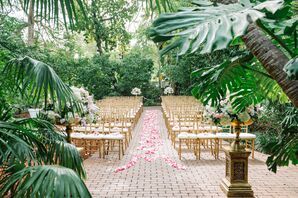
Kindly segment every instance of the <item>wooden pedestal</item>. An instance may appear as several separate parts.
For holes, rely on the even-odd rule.
[[[254,197],[254,194],[251,188],[251,186],[248,182],[248,158],[251,152],[249,151],[244,150],[238,151],[234,151],[229,147],[225,148],[224,149],[226,156],[226,174],[225,178],[222,179],[221,184],[220,183],[221,188],[227,196],[228,197]]]

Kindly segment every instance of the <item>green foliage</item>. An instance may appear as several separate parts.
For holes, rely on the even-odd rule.
[[[142,92],[145,92],[148,88],[149,90],[149,82],[151,79],[153,68],[153,61],[149,59],[141,57],[141,55],[137,53],[132,52],[124,57],[123,59],[123,63],[120,68],[119,71],[119,76],[117,88],[119,92],[122,95],[131,95],[131,90],[135,87],[136,87],[140,88]]]
[[[191,74],[196,78],[196,82],[192,91],[192,93],[195,97],[199,99],[205,104],[209,103],[213,106],[217,106],[220,100],[226,97],[228,92],[234,109],[239,112],[243,111],[246,107],[253,104],[254,105],[260,102],[271,94],[272,87],[273,87],[277,84],[270,78],[270,76],[261,70],[252,69],[254,68],[250,65],[242,63],[253,59],[253,56],[249,54],[248,55],[244,54],[244,55],[238,57],[234,57],[232,60],[228,60],[216,66],[208,66],[198,69]],[[272,94],[272,100],[274,95]]]
[[[20,1],[8,0],[8,6],[12,7],[15,6],[20,5],[24,11],[24,12],[29,13],[31,9],[35,14],[37,17],[38,15],[42,22],[51,23],[49,22],[54,22],[54,24],[58,25],[60,19],[63,18],[63,20],[65,24],[69,24],[71,28],[73,28],[78,19],[78,12],[81,12],[85,17],[86,6],[85,1],[79,0],[73,1],[57,0],[53,1],[33,0],[26,0]],[[4,8],[5,4],[3,3],[7,3],[7,1],[1,0],[0,0],[0,10]]]
[[[202,54],[198,53],[188,54],[181,56],[177,58],[175,52],[169,53],[167,57],[164,58],[165,64],[162,68],[162,72],[165,77],[165,80],[169,82],[171,87],[173,87],[175,91],[175,94],[182,95],[191,95],[191,90],[196,82],[196,79],[191,77],[191,73],[195,70],[200,68],[204,68],[210,65],[219,64],[225,60],[231,57],[236,55],[237,50],[232,48],[232,49],[216,51],[211,54]]]
[[[85,185],[74,171],[70,169],[59,166],[52,166],[47,165],[41,166],[26,167],[8,177],[3,177],[6,179],[0,183],[3,188],[0,191],[0,195],[4,195],[10,188],[15,188],[12,192],[12,197],[69,197],[84,197],[88,198],[92,196]]]
[[[283,129],[282,133],[279,135],[277,144],[272,144],[271,143],[273,155],[269,156],[266,162],[269,168],[269,170],[271,170],[274,172],[278,171],[277,170],[277,166],[288,166],[291,161],[293,165],[297,165],[298,163],[298,135],[297,133],[298,127],[293,125],[289,125],[291,126],[285,126]]]
[[[100,1],[92,0],[90,6],[88,6],[88,16],[89,20],[85,20],[85,18],[81,18],[77,28],[78,30],[83,31],[87,41],[95,40],[97,47],[98,52],[101,54],[105,51],[105,52],[109,52],[119,45],[124,46],[128,44],[131,35],[127,31],[125,25],[132,19],[133,15],[136,11],[136,6],[124,0],[106,0]]]
[[[179,47],[180,49],[179,55],[199,50],[203,53],[208,53],[212,51],[226,48],[230,44],[233,39],[243,35],[246,31],[249,24],[265,16],[264,12],[274,13],[283,6],[283,0],[276,0],[272,1],[266,1],[262,3],[251,3],[248,1],[241,1],[238,3],[225,5],[221,4],[207,4],[204,0],[202,5],[199,0],[195,2],[196,7],[192,8],[183,8],[180,12],[160,15],[158,19],[153,22],[153,26],[150,35],[154,42],[164,42],[170,40],[172,40],[168,46],[161,50],[162,55],[166,53],[171,49]],[[199,47],[203,46],[202,49]]]
[[[73,93],[69,87],[65,84],[61,80],[54,70],[48,65],[44,63],[27,56],[26,57],[12,60],[8,62],[4,69],[4,75],[8,76],[13,78],[14,84],[12,84],[12,88],[19,91],[28,98],[32,98],[32,103],[38,104],[42,98],[46,107],[49,99],[51,99],[52,104],[54,105],[58,102],[58,108],[63,109],[68,102],[76,111],[80,111],[81,109],[79,102],[77,102]]]
[[[101,99],[106,96],[108,96],[117,91],[116,89],[117,83],[117,78],[120,64],[114,61],[111,61],[107,55],[101,55],[103,56],[96,55],[88,62],[86,63],[89,65],[85,65],[81,64],[79,68],[77,68],[78,72],[77,71],[77,76],[75,80],[77,82],[74,84],[78,84],[82,85],[87,88],[92,93],[93,93],[96,99]]]
[[[62,134],[58,133],[56,128],[50,122],[40,119],[16,119],[12,118],[12,114],[16,105],[38,103],[43,100],[45,104],[48,98],[53,103],[58,103],[56,107],[60,108],[67,103],[74,103],[74,97],[68,86],[64,83],[50,66],[38,60],[39,58],[43,58],[40,48],[35,46],[31,47],[27,47],[24,43],[20,32],[23,27],[22,23],[9,17],[4,17],[0,16],[0,22],[1,26],[0,31],[0,67],[2,74],[0,77],[0,165],[1,172],[0,181],[0,197],[4,197],[9,193],[13,193],[13,197],[22,197],[29,196],[28,193],[32,196],[38,196],[47,193],[51,196],[64,197],[72,197],[81,195],[84,197],[91,197],[82,179],[87,176],[83,167],[83,163],[79,153],[73,145],[66,143],[65,138]],[[47,189],[51,184],[53,188]],[[27,56],[29,53],[33,58]]]

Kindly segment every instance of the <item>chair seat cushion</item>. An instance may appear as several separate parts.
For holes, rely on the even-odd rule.
[[[216,137],[220,139],[233,139],[237,136],[235,134],[227,133],[216,133]]]
[[[256,139],[256,135],[255,134],[247,133],[240,133],[240,139]]]
[[[215,134],[207,133],[201,133],[196,136],[200,139],[211,139],[216,138],[216,135]]]
[[[110,140],[123,140],[124,139],[124,135],[123,135],[119,133],[113,133],[105,135],[105,137],[103,138]]]
[[[178,140],[179,139],[196,139],[197,137],[197,135],[192,133],[189,133],[183,132],[177,135]]]

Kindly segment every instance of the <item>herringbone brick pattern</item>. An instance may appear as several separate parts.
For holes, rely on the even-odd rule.
[[[173,168],[160,159],[152,162],[148,162],[142,159],[133,167],[118,173],[113,172],[117,167],[125,164],[130,161],[133,155],[141,153],[136,148],[139,144],[139,134],[142,127],[142,117],[134,130],[134,136],[122,160],[118,160],[118,156],[116,152],[108,155],[106,159],[99,159],[97,154],[95,154],[84,162],[88,177],[86,183],[94,198],[109,197],[146,197],[159,198],[166,197],[170,198],[177,197],[225,197],[219,186],[220,180],[225,175],[224,156],[223,152],[220,155],[220,160],[215,160],[207,150],[202,151],[201,160],[195,160],[194,155],[190,152],[183,152],[183,160],[179,162],[177,152],[173,147],[167,137],[167,133],[161,111],[159,117],[159,126],[164,144],[158,153],[162,155],[167,155],[179,163],[186,166],[186,170],[178,170]],[[281,198],[285,197],[298,198],[298,167],[292,166],[280,169],[277,174],[268,171],[265,162],[267,156],[257,152],[255,154],[255,160],[249,160],[249,181],[253,188],[256,197],[272,197]]]

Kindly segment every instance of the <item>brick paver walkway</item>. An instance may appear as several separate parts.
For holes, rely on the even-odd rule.
[[[208,151],[202,151],[201,160],[196,160],[192,153],[183,152],[183,160],[179,162],[177,152],[173,147],[168,139],[164,121],[161,112],[159,114],[159,126],[164,143],[158,154],[169,156],[180,164],[186,166],[186,170],[177,170],[167,164],[161,159],[152,162],[148,162],[142,159],[133,167],[118,173],[113,172],[117,167],[125,164],[130,161],[133,155],[142,153],[135,148],[139,146],[140,134],[142,127],[142,116],[134,131],[134,136],[122,160],[118,160],[118,156],[116,152],[108,155],[106,159],[99,159],[97,154],[95,154],[84,162],[88,177],[86,183],[94,198],[109,197],[154,197],[152,198],[173,197],[225,197],[219,186],[221,178],[224,177],[225,168],[224,163],[224,154],[220,153],[220,160],[215,160]],[[255,152],[255,160],[249,160],[249,180],[253,188],[256,197],[273,197],[280,198],[285,197],[298,198],[298,167],[293,166],[279,169],[277,174],[268,171],[265,164],[266,156],[260,153]],[[149,108],[153,110],[159,108]],[[145,107],[145,111],[149,109]]]

